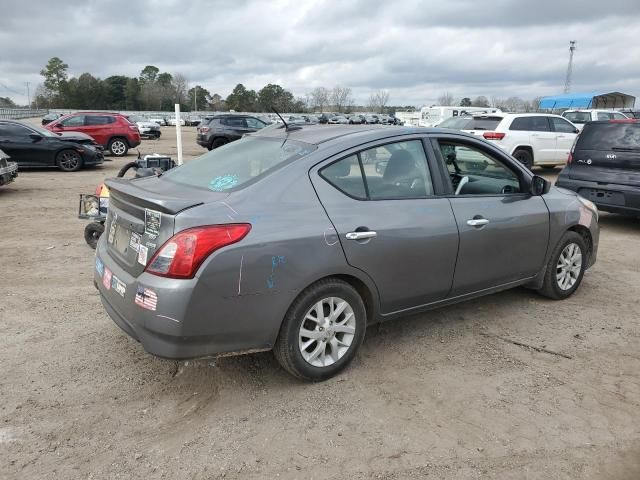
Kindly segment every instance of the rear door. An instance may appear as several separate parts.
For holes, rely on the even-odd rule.
[[[613,184],[640,186],[640,124],[632,121],[593,123],[586,124],[577,142],[573,155],[571,167],[568,171],[570,178],[578,180],[595,181],[602,185]]]
[[[110,135],[110,131],[114,125],[115,121],[115,117],[107,115],[86,115],[84,126],[81,131],[90,136],[100,145],[106,146],[109,140]]]
[[[248,132],[247,126],[244,117],[227,117],[220,120],[226,126],[225,130],[226,132],[232,140],[240,138],[246,133]]]
[[[548,117],[544,116],[524,116],[514,118],[509,128],[510,131],[519,132],[526,132],[524,138],[528,137],[529,143],[533,149],[534,157],[534,163],[539,162],[553,162],[556,158],[556,148],[557,142],[556,133],[552,131]]]
[[[532,277],[538,273],[543,266],[549,237],[549,213],[542,196],[533,196],[528,193],[524,173],[511,158],[487,146],[482,142],[462,137],[442,135],[434,138],[434,147],[442,164],[446,165],[451,181],[448,197],[459,228],[460,241],[453,285],[450,296],[454,297],[495,287]]]
[[[401,141],[373,144],[365,148],[351,150],[313,169],[310,175],[317,193],[336,231],[347,260],[350,265],[363,271],[375,282],[380,296],[382,312],[386,314],[422,305],[445,298],[451,287],[458,246],[458,230],[448,199],[437,197],[432,175],[431,161],[427,161],[421,137],[415,136]]]

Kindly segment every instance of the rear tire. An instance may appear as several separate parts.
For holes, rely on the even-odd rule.
[[[129,148],[128,144],[126,140],[118,137],[119,138],[114,138],[110,140],[107,148],[111,154],[117,157],[121,157],[127,154]]]
[[[527,169],[531,170],[533,166],[533,158],[532,154],[528,150],[522,149],[518,149],[513,153],[513,157],[522,163]]]
[[[319,281],[305,289],[292,304],[283,321],[278,338],[274,347],[274,354],[281,366],[295,377],[308,381],[322,381],[335,375],[346,367],[353,359],[364,338],[367,324],[366,310],[362,299],[356,290],[346,282],[336,279],[327,279]]]
[[[67,172],[71,172],[78,171],[82,167],[83,163],[82,157],[77,151],[68,149],[59,152],[56,156],[56,165],[63,171]]]
[[[86,242],[91,248],[96,249],[98,241],[100,237],[104,232],[104,223],[92,222],[87,225],[84,230],[84,237]]]
[[[217,138],[212,141],[210,149],[211,150],[215,149],[228,143],[230,142],[225,138]]]
[[[575,232],[571,231],[567,231],[562,237],[551,254],[550,259],[547,265],[543,285],[539,292],[542,295],[552,299],[559,300],[567,298],[575,292],[581,283],[587,263],[589,253],[585,242],[582,236]]]

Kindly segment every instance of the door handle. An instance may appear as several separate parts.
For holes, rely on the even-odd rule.
[[[480,227],[488,224],[489,220],[485,218],[473,218],[475,219],[471,219],[467,220],[467,224],[470,226],[476,227]]]
[[[360,240],[372,238],[377,236],[377,232],[373,231],[364,231],[360,232],[350,232],[346,234],[346,238],[350,240]]]

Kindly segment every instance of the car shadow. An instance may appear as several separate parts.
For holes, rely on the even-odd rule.
[[[599,218],[599,222],[601,229],[611,229],[619,233],[625,233],[634,234],[640,232],[640,217],[629,216],[605,212],[600,212]]]

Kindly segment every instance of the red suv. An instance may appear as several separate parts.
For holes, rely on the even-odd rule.
[[[126,155],[129,149],[137,146],[142,142],[137,126],[129,121],[125,116],[115,113],[93,112],[77,112],[66,115],[46,125],[45,128],[54,132],[81,132],[90,136],[113,155],[118,157]]]

